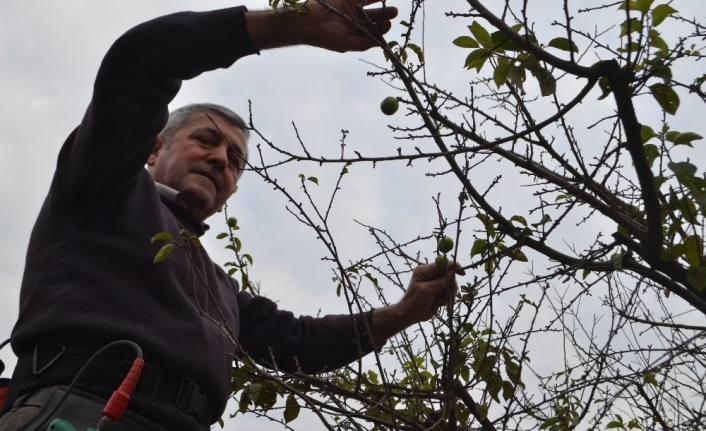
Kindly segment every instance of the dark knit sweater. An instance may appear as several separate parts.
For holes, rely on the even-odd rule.
[[[257,52],[247,33],[243,7],[203,13],[177,13],[136,26],[117,40],[104,58],[95,83],[92,101],[79,127],[68,137],[60,152],[52,185],[32,232],[21,290],[19,317],[12,336],[12,345],[18,357],[32,351],[35,344],[44,343],[99,347],[117,339],[133,340],[143,348],[145,360],[174,376],[191,379],[211,396],[214,421],[223,413],[230,390],[230,377],[235,348],[223,331],[224,326],[231,328],[248,354],[261,361],[268,359],[272,348],[279,368],[294,371],[297,363],[308,373],[337,368],[359,357],[353,321],[361,332],[363,318],[345,315],[295,318],[291,313],[279,310],[271,300],[239,292],[239,285],[212,262],[204,249],[193,245],[189,256],[177,247],[163,263],[153,264],[153,258],[164,242],[150,244],[150,238],[160,232],[169,232],[177,239],[181,228],[200,236],[204,227],[181,207],[160,196],[144,165],[168,116],[167,105],[177,95],[181,82],[213,69],[230,67],[240,57]],[[216,321],[202,316],[202,310]]]

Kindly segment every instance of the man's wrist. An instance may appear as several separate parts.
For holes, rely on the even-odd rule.
[[[296,4],[283,8],[249,12],[245,13],[248,31],[253,42],[258,49],[262,50],[296,45],[307,44],[308,36],[312,20],[308,13],[302,8],[306,7],[302,4]]]
[[[382,344],[388,339],[403,330],[410,325],[403,320],[403,315],[398,304],[394,304],[383,308],[375,309],[372,313],[372,326],[371,330],[373,342],[377,345]]]

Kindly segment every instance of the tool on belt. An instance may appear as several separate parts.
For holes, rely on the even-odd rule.
[[[95,429],[90,428],[86,431],[109,431],[113,429],[125,410],[130,399],[130,396],[138,381],[144,364],[141,348],[134,342],[122,340],[108,344],[93,354],[78,372],[71,383],[49,413],[43,415],[44,419],[33,426],[32,430],[42,430],[46,423],[52,420],[46,430],[69,431],[78,431],[69,422],[63,419],[53,417],[69,396],[93,360],[106,350],[117,345],[126,345],[131,347],[136,351],[136,356],[130,369],[120,385],[110,398],[103,409],[103,417],[99,420]],[[10,379],[2,379],[7,381],[0,394],[0,405],[4,404],[7,400]],[[37,348],[35,352],[33,363],[34,373],[39,374],[51,365],[59,356],[59,355],[37,372],[36,367]],[[4,369],[4,364],[0,363],[0,374]],[[8,343],[9,340],[1,344],[0,348]]]

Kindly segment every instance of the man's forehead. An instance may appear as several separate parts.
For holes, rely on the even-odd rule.
[[[194,128],[201,128],[217,135],[224,135],[228,140],[232,140],[232,137],[236,137],[240,140],[245,140],[245,134],[241,127],[233,123],[219,115],[209,112],[198,112],[192,114],[185,127]]]

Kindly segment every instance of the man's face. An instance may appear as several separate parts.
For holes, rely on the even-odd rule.
[[[221,209],[231,194],[242,173],[247,144],[243,130],[215,114],[199,112],[192,115],[187,125],[177,131],[169,145],[160,137],[147,163],[153,179],[180,192],[191,213],[198,219],[202,221]]]

